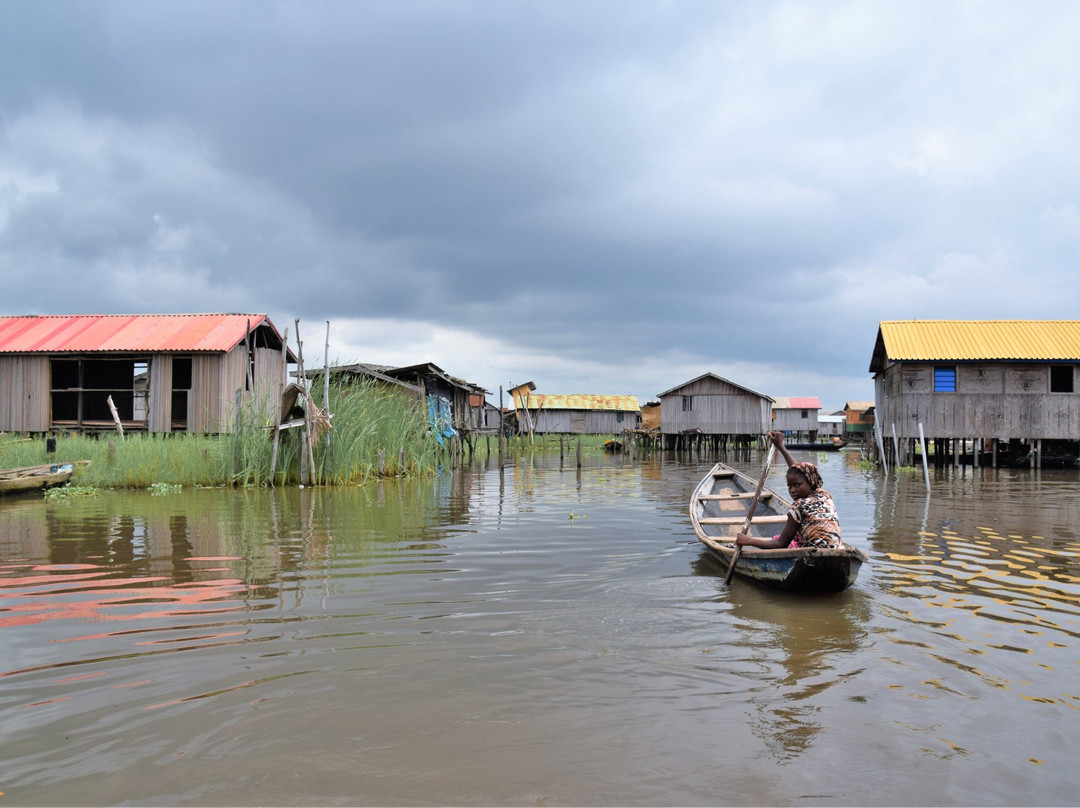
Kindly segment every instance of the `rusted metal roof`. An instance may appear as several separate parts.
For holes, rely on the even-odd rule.
[[[265,314],[169,314],[165,315],[52,315],[0,317],[0,353],[138,352],[227,352],[245,339],[249,329],[253,331],[264,323],[280,336]]]
[[[821,404],[819,398],[815,397],[774,397],[773,409],[821,409]]]
[[[636,396],[628,395],[618,395],[614,396],[579,394],[563,395],[546,395],[531,394],[522,397],[522,405],[530,409],[613,411],[639,412],[640,408]]]
[[[886,357],[891,361],[939,361],[1032,360],[1037,361],[1080,360],[1080,320],[908,320],[904,321],[884,321],[880,323],[873,370],[878,369]]]

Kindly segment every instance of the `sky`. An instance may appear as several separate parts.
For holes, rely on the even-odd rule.
[[[402,366],[430,362],[492,394],[531,380],[540,394],[636,395],[642,403],[707,372],[772,397],[817,396],[827,412],[874,398],[870,362],[880,320],[902,319],[1076,319],[1080,314],[1080,46],[1080,2],[1035,0],[802,2],[682,0],[322,0],[67,2],[3,0],[0,11],[0,315],[225,312],[266,313],[294,345],[298,329],[309,365],[329,361]]]

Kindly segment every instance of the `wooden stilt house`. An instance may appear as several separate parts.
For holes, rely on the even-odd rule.
[[[910,320],[880,322],[869,370],[874,375],[876,423],[886,455],[910,463],[916,440],[926,440],[936,463],[1023,464],[1037,467],[1050,460],[1073,465],[1080,440],[1080,387],[1076,378],[1080,361],[1080,321],[996,320]]]
[[[287,364],[296,359],[266,314],[169,314],[165,315],[53,315],[0,317],[0,431],[39,433],[64,430],[83,432],[116,429],[118,421],[124,431],[164,433],[178,432],[218,433],[232,431],[237,404],[246,398],[273,413],[287,380]]]
[[[666,448],[676,448],[703,443],[717,447],[730,445],[750,445],[771,428],[772,398],[737,384],[712,373],[704,374],[660,394],[662,439]]]

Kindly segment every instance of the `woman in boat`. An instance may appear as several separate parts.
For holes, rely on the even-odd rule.
[[[822,488],[823,481],[815,464],[807,462],[796,462],[784,444],[782,432],[770,432],[769,437],[788,464],[787,483],[789,494],[793,502],[787,521],[781,533],[771,539],[752,537],[740,532],[736,538],[736,544],[766,549],[775,549],[793,547],[843,548],[843,544],[835,505],[830,494]]]

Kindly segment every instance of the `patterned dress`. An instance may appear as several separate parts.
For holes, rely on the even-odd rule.
[[[798,533],[796,539],[801,547],[842,548],[843,544],[835,505],[830,495],[822,489],[817,489],[809,496],[795,501],[789,515],[799,523]]]

